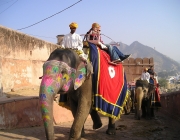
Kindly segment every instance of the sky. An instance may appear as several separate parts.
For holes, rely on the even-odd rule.
[[[102,38],[105,43],[109,43],[113,40],[116,42],[121,42],[128,45],[132,44],[135,41],[137,41],[144,45],[154,48],[159,52],[171,58],[176,61],[180,61],[180,9],[180,0],[0,0],[0,25],[4,26],[8,28],[12,29],[49,42],[57,43],[57,35],[67,34],[70,32],[69,25],[72,21],[78,23],[78,27],[75,33],[81,34],[85,34],[91,27],[92,23],[96,22],[101,25],[101,33],[107,36]]]

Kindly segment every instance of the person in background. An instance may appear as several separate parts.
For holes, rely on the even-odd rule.
[[[139,79],[143,80],[147,80],[149,84],[150,80],[149,82],[150,78],[150,74],[146,71],[148,71],[148,68],[144,68],[144,70],[142,74],[141,73],[141,78]]]
[[[112,64],[113,63],[117,63],[121,62],[126,59],[130,57],[130,55],[124,55],[116,46],[112,46],[108,44],[104,44],[101,38],[100,29],[100,25],[97,23],[93,23],[91,28],[87,33],[87,41],[91,43],[95,44],[102,49],[107,50],[110,56]]]
[[[154,78],[156,82],[157,85],[158,83],[158,76],[156,72],[154,72]]]
[[[78,24],[74,22],[73,22],[69,25],[70,29],[70,33],[64,36],[63,40],[61,44],[62,48],[69,48],[75,50],[79,56],[81,58],[85,61],[87,61],[88,55],[85,54],[83,50],[83,44],[82,39],[79,34],[75,33],[77,28],[78,28]]]
[[[148,72],[150,75],[154,75],[154,73],[153,66],[150,66],[148,70]]]

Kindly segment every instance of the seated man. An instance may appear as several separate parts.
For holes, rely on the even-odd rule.
[[[75,33],[76,30],[78,26],[78,24],[74,22],[72,22],[69,26],[71,31],[70,32],[70,33],[64,36],[61,46],[64,48],[67,48],[74,49],[81,58],[85,61],[87,61],[88,56],[86,55],[82,49],[83,49],[83,46],[82,39],[79,34]]]
[[[91,43],[95,44],[102,49],[108,50],[111,60],[113,63],[117,63],[121,62],[126,59],[130,57],[130,55],[125,55],[115,46],[107,45],[103,44],[103,41],[101,39],[100,29],[100,25],[98,23],[94,23],[93,22],[92,27],[87,33],[87,41]]]
[[[148,84],[150,81],[149,82],[150,78],[150,74],[146,71],[148,71],[148,68],[144,68],[144,70],[142,74],[141,73],[141,78],[139,79],[143,80],[147,80]]]

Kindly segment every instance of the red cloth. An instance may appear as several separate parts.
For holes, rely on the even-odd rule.
[[[156,87],[155,92],[155,100],[156,102],[160,102],[160,92],[158,87]]]
[[[124,85],[124,72],[123,65],[121,64],[117,65],[113,65],[108,63],[110,59],[109,55],[105,52],[103,51],[99,51],[100,55],[100,61],[99,59],[100,64],[99,71],[98,88],[98,92],[100,96],[101,96],[106,100],[111,103],[115,104],[120,96],[120,94]]]

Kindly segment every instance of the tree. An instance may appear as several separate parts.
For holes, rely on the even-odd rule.
[[[168,81],[166,79],[162,78],[158,80],[161,87],[167,88],[167,85]]]

